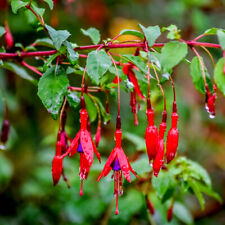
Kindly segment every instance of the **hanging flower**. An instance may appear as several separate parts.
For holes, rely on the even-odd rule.
[[[165,149],[164,140],[164,136],[166,129],[166,111],[164,111],[163,116],[163,120],[160,125],[159,130],[159,136],[158,145],[158,149],[157,153],[153,162],[153,169],[155,177],[157,177],[160,170],[164,162],[164,153]],[[165,118],[164,116],[165,114]]]
[[[8,120],[7,119],[3,121],[1,129],[1,134],[0,139],[2,144],[6,144],[7,141],[9,136],[10,130],[10,125]]]
[[[167,163],[169,163],[174,158],[177,151],[179,137],[179,133],[177,128],[177,124],[178,116],[177,112],[173,112],[171,116],[171,121],[172,123],[171,128],[168,133],[167,140],[167,145],[166,149],[167,149],[166,155],[167,159]]]
[[[214,118],[215,116],[215,108],[216,92],[216,84],[213,84],[213,93],[212,95],[209,89],[208,84],[206,86],[206,109],[209,114],[210,119],[211,118]]]
[[[115,133],[115,139],[116,145],[112,152],[111,153],[103,169],[103,170],[99,176],[97,181],[99,181],[104,175],[104,177],[108,175],[111,170],[113,170],[114,186],[114,195],[116,198],[116,210],[115,212],[116,216],[119,212],[118,207],[118,196],[123,194],[123,181],[122,174],[124,175],[125,179],[129,182],[131,182],[130,174],[130,170],[137,178],[137,176],[135,172],[132,168],[121,146],[122,133],[121,129],[117,129]]]
[[[74,154],[79,153],[80,155],[80,170],[79,174],[81,181],[81,186],[80,195],[84,194],[83,193],[83,180],[87,178],[91,166],[93,162],[94,152],[101,163],[101,161],[100,154],[99,154],[93,141],[90,133],[87,128],[88,116],[87,111],[83,106],[80,112],[81,122],[81,128],[73,140],[68,150],[69,157],[72,157]],[[85,102],[83,98],[81,98],[81,102]]]
[[[6,47],[9,51],[13,46],[14,44],[13,36],[12,35],[9,27],[7,21],[5,21],[5,27],[4,25],[5,31],[5,39]]]
[[[149,159],[149,163],[151,163],[151,160],[154,159],[157,153],[158,149],[158,133],[157,128],[154,124],[154,112],[152,108],[151,109],[147,109],[148,127],[146,128],[145,137],[146,144],[148,157]]]

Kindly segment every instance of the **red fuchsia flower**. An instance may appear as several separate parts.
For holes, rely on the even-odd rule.
[[[210,114],[209,116],[210,118],[214,118],[215,116],[215,108],[216,92],[216,86],[217,85],[213,84],[213,93],[212,95],[209,89],[208,85],[207,83],[205,87],[206,89],[206,109],[209,114]]]
[[[119,212],[118,207],[118,196],[123,194],[123,181],[122,174],[124,175],[125,179],[129,182],[131,182],[130,174],[130,170],[137,178],[137,176],[135,172],[132,168],[121,146],[122,133],[121,129],[117,129],[115,133],[115,143],[116,141],[115,147],[108,158],[104,167],[103,170],[99,176],[97,181],[99,181],[104,175],[104,177],[108,175],[111,170],[113,170],[114,186],[114,195],[116,198],[116,208],[115,213],[117,216]]]
[[[101,139],[101,123],[99,123],[97,129],[97,131],[95,137],[95,144],[97,148],[99,145],[99,143]]]
[[[163,119],[160,125],[159,130],[159,135],[158,146],[158,150],[154,160],[153,161],[153,169],[155,177],[157,177],[160,170],[164,162],[164,153],[165,149],[164,140],[164,136],[166,129],[166,111],[164,111],[163,114]]]
[[[134,68],[133,64],[131,64],[124,66],[123,69],[124,74],[127,75],[129,81],[133,84],[134,88],[134,90],[143,101],[145,101],[145,98],[142,93],[136,77],[135,74],[132,69]]]
[[[175,101],[173,104],[173,112],[171,116],[171,128],[168,133],[167,140],[167,146],[166,144],[167,153],[166,151],[167,163],[169,163],[174,158],[177,151],[178,144],[179,138],[179,133],[177,127],[177,123],[178,117],[176,103]]]
[[[148,157],[149,158],[149,162],[151,165],[151,160],[154,159],[157,153],[158,149],[158,133],[157,128],[154,124],[154,112],[150,105],[150,101],[148,101],[149,103],[147,109],[148,127],[146,128],[145,137],[146,144]]]
[[[13,37],[10,31],[10,29],[7,22],[5,20],[5,26],[4,26],[6,33],[5,31],[5,36],[6,48],[9,50],[13,47],[14,43]]]
[[[143,95],[141,91],[136,77],[135,74],[132,69],[134,68],[134,65],[130,63],[129,64],[123,67],[123,71],[125,75],[127,75],[128,80],[133,84],[134,88],[132,92],[130,94],[130,104],[133,115],[134,113],[135,119],[135,125],[138,125],[137,112],[137,101],[136,94],[144,101],[145,101],[145,97]]]
[[[3,122],[1,129],[1,134],[0,139],[2,144],[6,144],[7,141],[9,136],[10,130],[10,125],[8,120],[6,118]]]
[[[94,153],[95,153],[100,163],[101,163],[101,160],[100,155],[97,150],[95,146],[90,133],[87,128],[88,116],[87,111],[85,108],[85,104],[83,96],[81,98],[81,109],[80,113],[81,121],[81,128],[73,140],[69,148],[68,149],[66,154],[69,154],[69,157],[72,157],[74,154],[79,153],[80,155],[80,170],[79,174],[81,181],[81,186],[80,195],[83,195],[83,180],[87,178],[91,166],[93,162]]]

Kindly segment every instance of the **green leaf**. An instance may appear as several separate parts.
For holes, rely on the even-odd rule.
[[[193,82],[196,89],[200,92],[204,94],[205,94],[205,85],[202,72],[201,67],[199,60],[197,56],[195,56],[192,60],[190,68],[190,72],[192,79]],[[212,92],[213,90],[213,85],[211,81],[210,77],[207,71],[206,66],[205,69],[206,80],[209,86],[210,91]]]
[[[76,52],[74,50],[70,42],[66,41],[65,40],[64,44],[67,48],[67,56],[71,64],[73,65],[77,64],[78,58],[79,58],[79,54]]]
[[[211,29],[207,29],[204,33],[206,35],[216,35],[218,30],[218,28],[209,28]]]
[[[36,12],[39,17],[40,15],[40,17],[44,15],[45,9],[44,8],[40,8],[33,3],[32,2],[31,6],[35,12]]]
[[[163,68],[164,72],[169,71],[181,61],[187,54],[187,44],[182,42],[175,41],[167,43],[162,49],[161,58],[161,64]]]
[[[58,30],[58,31],[51,27],[47,25],[45,25],[48,31],[50,36],[53,41],[53,43],[57,50],[59,50],[63,42],[68,39],[68,38],[71,34],[68,31],[64,30]]]
[[[211,197],[215,199],[219,202],[222,203],[222,199],[219,194],[213,191],[211,187],[203,185],[204,184],[198,183],[199,189],[200,189],[202,193],[206,194],[206,195]]]
[[[53,0],[43,0],[50,6],[48,7],[52,10],[54,6]]]
[[[104,120],[104,123],[108,123],[106,122],[110,121],[111,117],[111,115],[106,112],[105,108],[102,104],[102,103],[99,98],[95,97],[95,99],[99,106],[101,114]]]
[[[33,43],[36,45],[40,45],[48,47],[52,47],[53,49],[54,46],[52,40],[49,38],[40,38],[42,39],[38,39]]]
[[[154,44],[156,40],[160,35],[161,34],[159,26],[150,26],[146,28],[143,25],[139,24],[139,25],[141,28],[145,36],[149,46],[150,48],[153,44],[154,46]]]
[[[119,34],[120,35],[132,35],[138,37],[142,39],[144,39],[144,35],[139,31],[130,29],[126,29],[122,30]]]
[[[68,90],[66,97],[67,97],[68,102],[71,107],[77,108],[80,103],[80,95],[79,93]]]
[[[158,197],[162,200],[169,189],[174,189],[176,185],[174,178],[169,172],[165,172],[161,171],[156,179],[155,175],[154,177],[153,175],[152,181],[152,185]],[[165,202],[165,199],[164,200]]]
[[[11,0],[11,5],[13,13],[15,13],[16,14],[19,9],[24,7],[29,3],[25,2],[24,2],[20,0]]]
[[[181,38],[180,31],[177,27],[176,25],[171,24],[171,25],[167,27],[163,27],[162,29],[163,33],[165,31],[169,31],[167,35],[167,38],[171,39],[174,40],[172,39],[177,39],[177,40]]]
[[[5,31],[4,27],[0,26],[0,38],[4,35],[6,31]]]
[[[221,29],[220,28],[217,32],[217,36],[218,36],[219,43],[221,46],[222,50],[225,50],[225,31]]]
[[[87,63],[87,72],[89,76],[94,83],[99,84],[99,82],[102,76],[104,75],[111,65],[112,64],[111,59],[104,50],[96,51],[98,50],[94,51],[93,51],[88,54]]]
[[[96,106],[94,102],[92,100],[88,95],[84,93],[84,96],[86,107],[90,121],[91,122],[95,121],[97,117],[97,111]]]
[[[126,54],[122,56],[127,59],[129,59],[127,60],[131,62],[138,67],[144,74],[147,74],[148,73],[147,68],[147,67],[144,62],[143,62],[139,56],[129,55],[131,54]]]
[[[35,79],[27,73],[27,72],[23,67],[13,63],[9,62],[4,62],[3,66],[1,66],[5,69],[9,70],[13,72],[22,78],[32,82],[36,80]]]
[[[47,70],[40,79],[38,85],[38,95],[42,101],[49,113],[51,113],[54,119],[57,119],[57,116],[63,102],[63,99],[67,92],[67,88],[69,84],[69,80],[68,79],[65,71],[62,67],[58,66],[52,66],[51,68],[47,69]]]
[[[43,71],[46,71],[51,64],[54,60],[56,58],[58,58],[56,57],[60,55],[60,54],[58,51],[57,53],[49,57],[45,63],[43,67]]]
[[[11,162],[2,154],[0,154],[0,184],[2,188],[3,186],[3,185],[7,184],[11,178],[13,174],[13,166]]]
[[[223,58],[222,58],[217,62],[214,72],[214,78],[217,85],[217,86],[223,94],[224,96],[225,94],[225,78],[224,69],[225,59]]]
[[[188,183],[191,188],[196,196],[200,204],[202,210],[204,210],[205,206],[205,201],[203,196],[197,183],[198,182],[196,182],[191,179],[189,179]]]
[[[173,212],[176,217],[181,221],[186,224],[191,225],[189,224],[193,224],[193,219],[192,215],[188,209],[187,210],[186,206],[179,202],[175,202],[173,208]]]
[[[92,28],[92,27],[86,30],[82,29],[81,28],[81,32],[85,35],[91,38],[91,39],[94,44],[98,44],[100,41],[100,34],[99,30],[95,29],[97,28]]]

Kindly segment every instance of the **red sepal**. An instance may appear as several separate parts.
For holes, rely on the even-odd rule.
[[[101,139],[101,126],[99,126],[98,125],[97,130],[95,137],[95,144],[97,148]]]
[[[61,156],[56,155],[53,159],[52,164],[52,175],[54,187],[59,181],[62,173],[63,163],[63,157]]]
[[[68,149],[69,155],[69,157],[71,157],[75,154],[76,154],[79,143],[80,136],[81,132],[79,131],[71,143],[71,144]]]
[[[136,77],[135,74],[132,69],[132,65],[126,65],[128,66],[124,66],[123,69],[124,74],[127,75],[128,78],[133,85],[134,85],[134,89],[139,96],[140,97],[141,97],[143,101],[145,101],[145,97],[143,95],[141,91]]]
[[[168,133],[167,140],[167,148],[166,146],[167,151],[166,153],[167,159],[167,163],[169,163],[174,158],[177,151],[178,144],[179,138],[179,133],[177,127],[177,123],[178,117],[177,113],[172,113],[171,119],[172,123],[172,126]]]

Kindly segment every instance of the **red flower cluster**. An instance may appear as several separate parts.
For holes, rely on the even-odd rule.
[[[154,112],[149,103],[147,109],[148,126],[146,129],[145,137],[148,157],[149,158],[149,162],[151,165],[151,160],[153,160],[153,167],[154,175],[157,177],[160,170],[161,169],[164,162],[165,145],[164,140],[164,136],[166,129],[166,120],[167,114],[165,110],[163,113],[163,118],[161,123],[159,127],[159,133],[157,132],[157,128],[154,124]],[[166,153],[167,159],[167,163],[168,163],[173,159],[175,155],[177,150],[179,137],[179,133],[177,129],[177,124],[178,116],[176,106],[176,102],[174,102],[173,107],[173,112],[171,117],[172,121],[172,126],[168,133],[167,140],[167,146],[166,144],[167,149]]]

